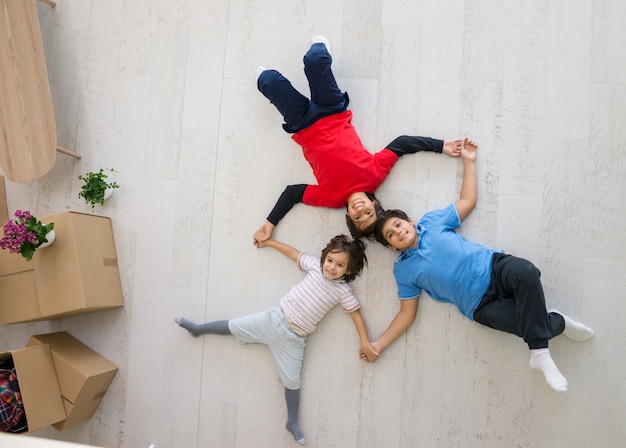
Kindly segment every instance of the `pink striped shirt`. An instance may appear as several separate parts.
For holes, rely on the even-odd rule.
[[[302,270],[307,272],[307,276],[290,290],[281,300],[279,304],[287,319],[308,334],[315,331],[319,323],[334,306],[340,304],[345,312],[350,313],[359,309],[361,305],[354,295],[350,286],[343,281],[337,280],[333,281],[326,279],[322,272],[319,257],[314,257],[307,254],[301,253],[297,261],[298,267]]]

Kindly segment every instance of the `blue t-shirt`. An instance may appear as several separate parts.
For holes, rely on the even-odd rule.
[[[454,304],[464,316],[472,320],[474,311],[480,302],[490,283],[493,250],[467,240],[455,230],[462,225],[455,205],[451,204],[444,209],[432,211],[423,216],[417,226],[418,240],[418,248],[410,248],[401,254],[394,266],[394,273],[398,287],[398,295],[401,300],[415,298],[424,290],[435,300]]]

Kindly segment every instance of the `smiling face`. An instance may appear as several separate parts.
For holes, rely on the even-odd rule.
[[[382,233],[390,249],[404,251],[410,248],[417,248],[417,232],[414,223],[411,219],[406,220],[398,217],[392,217],[387,219],[382,226]]]
[[[374,201],[369,198],[365,192],[358,192],[351,195],[348,200],[347,208],[347,212],[350,218],[358,230],[362,231],[372,225],[376,219],[376,213]]]
[[[340,251],[332,251],[327,254],[322,267],[323,273],[325,277],[329,280],[336,280],[340,279],[347,273],[348,265],[349,258],[347,253]]]

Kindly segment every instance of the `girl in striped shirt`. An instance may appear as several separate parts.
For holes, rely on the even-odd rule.
[[[304,279],[292,288],[280,301],[278,305],[262,312],[230,320],[222,320],[197,324],[179,316],[174,320],[196,337],[205,334],[233,335],[241,344],[260,343],[268,346],[275,360],[278,376],[284,386],[288,415],[286,429],[291,432],[298,444],[304,445],[306,441],[298,422],[301,370],[307,335],[315,331],[320,321],[335,305],[340,304],[344,311],[350,315],[358,333],[361,345],[360,352],[366,361],[373,362],[378,358],[378,354],[372,347],[369,341],[365,323],[360,312],[360,304],[348,283],[360,275],[367,262],[364,242],[352,239],[344,235],[335,236],[327,245],[319,258],[303,253],[292,247],[272,239],[261,240],[266,236],[259,230],[254,237],[258,247],[272,247],[294,261],[300,269],[307,273]]]

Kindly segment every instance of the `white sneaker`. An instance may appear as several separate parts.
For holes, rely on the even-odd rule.
[[[313,36],[312,38],[312,42],[313,44],[318,43],[322,43],[325,45],[328,52],[328,53],[332,55],[331,51],[331,47],[329,42],[328,39],[323,36]]]
[[[256,74],[256,78],[258,81],[258,79],[262,73],[266,70],[266,68],[262,66],[258,66],[255,73]]]

